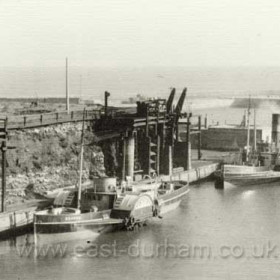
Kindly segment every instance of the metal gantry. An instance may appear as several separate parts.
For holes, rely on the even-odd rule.
[[[198,126],[196,130],[191,131],[191,113],[182,113],[183,107],[187,92],[187,87],[182,92],[176,107],[173,103],[176,90],[172,89],[168,100],[160,99],[142,101],[137,102],[137,108],[135,113],[127,113],[111,115],[106,114],[96,121],[94,127],[95,134],[100,141],[117,141],[121,142],[120,148],[117,152],[120,156],[119,170],[118,175],[124,180],[127,176],[134,177],[140,174],[145,175],[163,174],[172,175],[174,164],[178,167],[182,162],[185,169],[191,169],[190,144],[190,136],[194,133],[198,134],[198,142],[199,146],[198,153],[199,160],[201,156],[200,148],[201,142],[201,137],[200,133],[201,127],[201,116],[198,117]],[[182,142],[179,136],[180,132],[178,127],[183,123],[179,120],[183,118],[187,118],[187,126],[186,131],[188,136],[186,140],[186,144],[180,152],[173,152],[179,147],[178,142]],[[175,154],[182,158],[179,161],[174,160]],[[106,98],[106,106],[109,101]]]

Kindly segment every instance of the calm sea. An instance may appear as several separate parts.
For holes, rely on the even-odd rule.
[[[103,99],[104,90],[110,91],[112,99],[124,99],[139,94],[151,97],[164,97],[168,96],[171,87],[176,87],[180,92],[184,87],[188,87],[188,95],[197,97],[206,96],[232,97],[237,95],[242,96],[265,94],[276,94],[280,93],[280,68],[271,67],[255,68],[250,67],[228,68],[199,68],[177,67],[115,68],[80,67],[69,63],[69,83],[71,95],[80,97],[89,98],[96,100]],[[64,64],[60,67],[49,68],[45,67],[13,68],[0,67],[0,96],[3,97],[65,97],[65,71]]]

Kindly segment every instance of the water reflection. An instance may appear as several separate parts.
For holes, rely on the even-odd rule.
[[[205,182],[192,186],[188,195],[183,201],[180,207],[160,220],[150,221],[146,227],[134,232],[127,231],[106,233],[99,236],[78,236],[79,241],[65,236],[60,243],[54,241],[50,235],[48,245],[55,246],[50,248],[56,249],[57,243],[66,246],[66,253],[62,256],[41,256],[34,261],[34,258],[19,256],[18,248],[34,245],[34,236],[29,234],[6,241],[0,243],[1,279],[6,279],[16,271],[20,271],[28,279],[34,279],[47,275],[47,279],[89,279],[93,277],[107,279],[113,275],[115,279],[143,279],[143,275],[148,279],[210,279],[227,279],[230,274],[233,279],[245,278],[254,275],[253,279],[262,279],[265,275],[270,275],[269,280],[278,273],[280,254],[280,206],[279,202],[280,188],[278,183],[254,186],[242,187],[226,184],[224,191],[215,189],[213,182]],[[231,255],[227,258],[222,258],[218,253],[223,246],[237,255],[242,248],[244,254],[238,258]],[[257,248],[266,248],[266,253],[263,258],[252,258],[252,248]],[[204,248],[211,250],[211,255],[206,257],[195,254],[194,248]],[[181,255],[179,249],[184,247],[189,249],[189,254]],[[158,255],[155,254],[155,246],[162,246]],[[168,245],[167,254],[164,255],[164,244]],[[277,246],[270,257],[269,250],[275,246]],[[279,254],[279,258],[275,258],[274,254]]]

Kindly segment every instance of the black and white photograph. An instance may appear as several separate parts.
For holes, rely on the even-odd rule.
[[[91,279],[138,280],[250,280],[279,279],[280,273],[280,2],[275,0],[32,0],[0,0],[0,280],[87,280]]]

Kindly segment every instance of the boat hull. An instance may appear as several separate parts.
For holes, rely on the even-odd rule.
[[[269,171],[269,168],[264,166],[255,166],[237,165],[233,165],[225,164],[223,167],[224,173],[237,174],[235,175],[242,174],[255,174],[259,172],[262,172]]]
[[[236,176],[226,177],[225,175],[224,181],[235,185],[241,185],[245,186],[249,185],[266,184],[275,182],[280,181],[280,175],[276,176],[253,176],[255,177],[248,176],[250,177],[244,176]]]
[[[35,214],[34,227],[35,233],[40,234],[52,234],[72,232],[78,232],[88,230],[92,231],[90,232],[100,233],[112,230],[114,226],[119,224],[123,221],[116,219],[111,219],[110,214],[111,210],[104,211],[96,212],[92,212],[81,214],[63,214],[59,215],[39,214]]]
[[[172,192],[172,193],[164,195],[161,196],[159,200],[159,215],[163,215],[167,213],[176,209],[180,204],[185,195],[189,192],[189,189],[187,185],[184,186]]]
[[[243,186],[249,185],[262,184],[275,182],[280,181],[280,172],[278,171],[269,170],[267,167],[242,166],[227,165],[225,165],[224,168],[223,174],[219,174],[218,177],[219,176],[223,175],[225,183],[226,182],[228,182],[237,185],[245,185]]]

